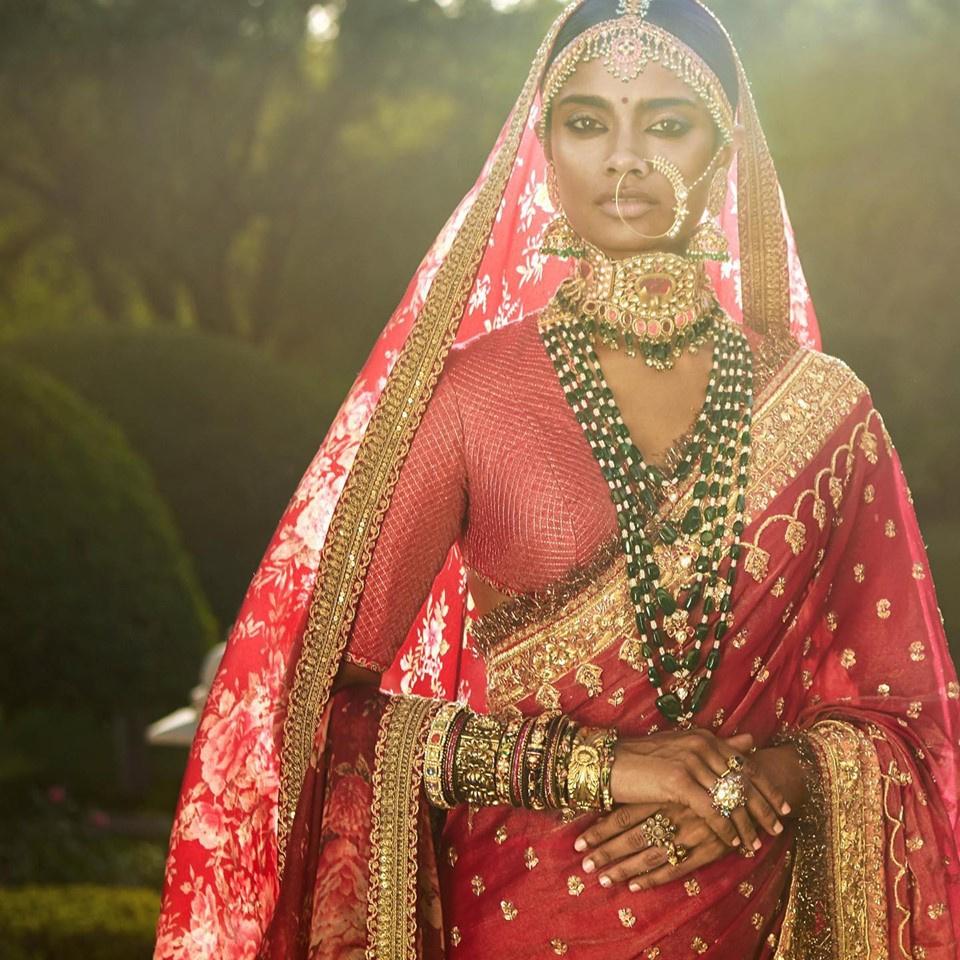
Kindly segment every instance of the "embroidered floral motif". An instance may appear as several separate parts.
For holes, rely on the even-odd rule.
[[[856,665],[856,655],[854,650],[850,648],[846,648],[841,652],[840,659],[841,664],[844,668],[849,670]]]
[[[502,825],[495,831],[494,840],[498,845],[503,845],[508,838],[508,834],[506,826]]]
[[[595,664],[587,663],[580,666],[577,670],[575,677],[576,682],[586,688],[589,697],[593,698],[602,694],[602,669]]]
[[[621,687],[614,691],[608,699],[608,702],[611,706],[618,707],[623,705],[625,697],[625,688]]]
[[[459,946],[462,941],[461,932],[457,926],[453,926],[450,931],[450,936],[451,944],[455,947]]]
[[[684,882],[684,886],[687,894],[692,897],[697,896],[701,893],[701,888],[697,878],[692,878]]]
[[[471,887],[475,896],[479,897],[485,890],[485,884],[481,876],[476,875],[471,878]]]
[[[568,945],[563,940],[557,939],[552,939],[550,942],[551,947],[557,956],[565,956],[568,951]]]
[[[540,861],[533,847],[528,846],[524,852],[524,864],[527,870],[532,870],[537,866]]]
[[[891,539],[895,538],[897,535],[897,529],[895,521],[891,519],[888,519],[885,524],[885,536]]]
[[[746,881],[743,881],[738,886],[738,891],[744,898],[748,898],[752,895],[754,888],[752,884]]]
[[[784,596],[786,588],[786,579],[783,577],[779,577],[770,591],[771,596],[779,599]]]
[[[914,662],[923,662],[925,659],[925,646],[923,642],[918,640],[912,642],[909,646],[910,659]]]
[[[583,892],[585,888],[584,881],[579,876],[573,875],[568,877],[567,884],[568,893],[572,896],[580,896]]]
[[[631,908],[627,907],[618,909],[618,914],[621,924],[628,929],[634,927],[637,921],[635,916]]]
[[[857,563],[853,569],[853,573],[856,583],[861,584],[865,581],[865,566],[861,563]]]
[[[508,900],[502,900],[500,904],[501,909],[504,919],[508,921],[514,920],[518,914],[518,910],[512,902]]]
[[[696,954],[701,955],[705,953],[708,949],[708,944],[701,937],[697,936],[691,942],[691,948]]]

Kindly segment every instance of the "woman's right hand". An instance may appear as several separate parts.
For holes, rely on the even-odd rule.
[[[702,818],[719,838],[732,847],[742,845],[749,851],[758,847],[757,823],[773,833],[785,801],[779,790],[760,773],[753,778],[742,772],[746,789],[746,804],[735,809],[728,819],[713,807],[710,789],[719,777],[728,771],[728,758],[749,752],[754,746],[752,735],[746,733],[722,740],[710,731],[700,728],[684,731],[667,731],[637,739],[623,738],[616,744],[611,778],[611,792],[617,804],[682,804]]]

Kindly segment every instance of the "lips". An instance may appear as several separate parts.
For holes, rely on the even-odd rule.
[[[622,204],[627,201],[636,201],[645,203],[651,205],[655,205],[659,202],[654,196],[646,192],[641,191],[635,190],[621,190],[619,194],[619,199]],[[603,205],[607,203],[616,204],[617,195],[615,191],[604,194],[598,201],[598,204]]]

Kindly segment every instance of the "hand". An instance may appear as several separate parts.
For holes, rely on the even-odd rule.
[[[683,805],[671,804],[661,807],[650,804],[632,804],[623,806],[590,828],[583,836],[594,849],[583,860],[583,871],[589,874],[599,870],[599,883],[606,888],[618,883],[629,883],[629,890],[636,892],[664,884],[688,875],[701,867],[730,854],[730,847],[718,837],[702,818]],[[658,812],[664,813],[678,829],[673,841],[687,849],[687,857],[677,865],[669,865],[664,847],[647,845],[638,824]],[[743,848],[752,857],[754,850]]]
[[[755,754],[747,755],[742,773],[746,789],[746,803],[726,818],[713,807],[709,791],[718,777],[728,771],[728,758],[753,748],[753,739],[748,733],[721,740],[708,730],[697,728],[687,731],[670,731],[638,739],[621,740],[616,746],[611,781],[612,795],[617,802],[632,804],[656,804],[657,809],[667,804],[679,804],[687,807],[701,818],[719,839],[731,847],[743,844],[745,849],[756,849],[761,845],[754,824],[759,824],[772,834],[776,834],[777,812],[787,813],[790,809],[780,789],[771,782],[764,769],[754,760]]]
[[[701,818],[682,805],[631,804],[622,807],[596,823],[577,839],[574,846],[579,852],[592,848],[583,861],[583,870],[588,873],[600,870],[600,884],[607,886],[621,882],[629,882],[631,891],[648,889],[685,876],[728,853],[729,849]],[[798,810],[804,799],[804,772],[796,751],[787,745],[758,751],[748,757],[744,772],[750,771],[775,783]],[[668,864],[663,848],[648,847],[638,826],[645,819],[659,811],[663,813],[679,828],[674,839],[688,850],[687,858],[676,867]],[[743,848],[750,857],[761,844],[758,838],[754,847]],[[769,832],[775,835],[781,832],[775,826]]]

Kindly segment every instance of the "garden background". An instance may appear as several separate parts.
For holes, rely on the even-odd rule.
[[[286,0],[0,0],[0,639],[0,941],[6,958],[129,960],[150,956],[165,850],[186,750],[147,746],[144,727],[187,701],[205,652],[224,637],[276,522],[347,389],[429,243],[474,178],[525,75],[532,53],[559,5],[553,0],[344,0],[320,5]],[[742,52],[784,186],[829,352],[847,360],[868,384],[900,450],[916,501],[955,654],[960,648],[960,443],[960,329],[955,271],[960,249],[958,3],[943,0],[714,0]]]

